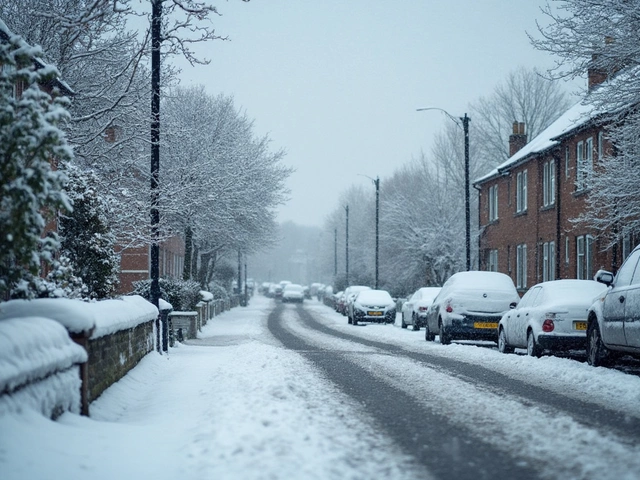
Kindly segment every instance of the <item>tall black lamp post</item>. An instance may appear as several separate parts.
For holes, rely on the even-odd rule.
[[[465,219],[466,229],[465,233],[466,249],[466,269],[467,271],[471,270],[471,261],[470,248],[471,244],[470,237],[470,201],[469,156],[469,125],[470,119],[465,112],[464,117],[455,118],[445,110],[437,107],[430,107],[426,108],[420,108],[416,111],[439,110],[445,114],[459,126],[461,121],[464,134],[464,152],[465,164],[464,168],[465,182]]]
[[[349,206],[347,206],[349,205],[345,206],[346,216],[346,280],[345,278],[346,283],[346,287],[349,286]]]

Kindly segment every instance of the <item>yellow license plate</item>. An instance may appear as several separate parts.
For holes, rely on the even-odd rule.
[[[366,313],[370,316],[382,316],[383,313],[379,311],[369,311]]]
[[[479,329],[497,329],[498,327],[498,323],[494,322],[474,322],[474,328]]]
[[[587,330],[587,322],[574,322],[574,329],[579,330]]]

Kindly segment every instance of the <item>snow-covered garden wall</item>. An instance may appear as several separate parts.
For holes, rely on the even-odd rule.
[[[47,415],[52,416],[59,410],[81,411],[88,415],[88,404],[97,397],[109,386],[121,378],[155,347],[155,321],[158,316],[157,308],[140,296],[130,296],[119,299],[88,303],[76,300],[57,299],[17,300],[0,303],[0,408],[9,408],[16,392],[33,397],[32,401]],[[64,380],[54,380],[65,371]],[[74,374],[68,374],[74,364]],[[82,345],[85,351],[76,344]]]

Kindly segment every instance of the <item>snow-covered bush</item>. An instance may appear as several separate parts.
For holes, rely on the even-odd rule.
[[[208,286],[209,292],[212,292],[214,300],[228,300],[229,296],[227,290],[219,283],[215,281],[211,281]]]
[[[69,258],[77,276],[81,278],[87,287],[87,294],[90,298],[103,299],[114,295],[118,282],[119,259],[114,250],[116,238],[107,221],[108,205],[98,193],[98,179],[92,171],[84,172],[71,165],[63,165],[68,181],[65,190],[73,205],[73,212],[60,215],[59,230],[62,252]]]
[[[65,178],[63,173],[52,168],[51,161],[72,159],[72,153],[66,142],[64,135],[58,126],[67,120],[67,99],[59,97],[53,98],[38,86],[55,78],[58,72],[52,67],[34,64],[34,59],[42,54],[40,49],[28,46],[19,36],[12,35],[7,42],[0,42],[0,116],[0,238],[0,296],[5,295],[18,285],[37,275],[42,262],[50,263],[58,244],[56,236],[41,237],[47,221],[59,209],[72,210],[63,189]],[[20,83],[25,87],[19,98],[15,93],[15,86]]]
[[[200,292],[201,288],[199,282],[167,278],[159,278],[160,293],[160,297],[171,304],[173,307],[174,311],[191,311],[195,309],[196,305],[200,300]],[[139,295],[149,300],[151,299],[150,292],[151,280],[148,279],[134,282],[134,291],[131,293]]]

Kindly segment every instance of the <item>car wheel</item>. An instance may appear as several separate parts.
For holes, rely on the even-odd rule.
[[[529,356],[540,358],[542,354],[542,350],[535,340],[535,336],[530,329],[527,335],[527,352]]]
[[[419,331],[420,329],[420,327],[418,323],[417,322],[417,318],[414,313],[413,317],[412,315],[413,325],[413,331]]]
[[[608,364],[610,359],[610,353],[603,343],[599,330],[599,327],[596,320],[589,323],[589,329],[587,335],[587,346],[586,351],[588,364],[595,367],[600,366],[604,366]]]
[[[507,343],[506,339],[506,335],[504,329],[500,327],[498,338],[498,350],[502,353],[506,354],[514,352],[514,348],[509,346]]]
[[[447,345],[451,343],[451,337],[449,333],[446,330],[440,319],[439,325],[440,335],[440,343],[443,345]]]
[[[402,313],[401,320],[401,328],[405,329],[407,328],[407,324],[405,322],[404,317],[404,313]]]
[[[428,323],[425,323],[425,341],[433,341],[434,339],[430,332],[429,328]]]

